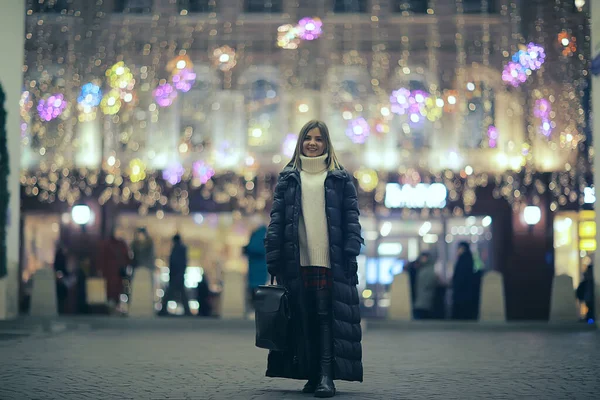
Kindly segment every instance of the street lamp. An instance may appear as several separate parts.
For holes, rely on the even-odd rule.
[[[537,206],[526,206],[523,212],[523,216],[525,223],[531,227],[532,227],[541,221],[541,211],[539,207]]]
[[[81,226],[84,227],[90,222],[92,217],[92,213],[90,207],[86,205],[77,205],[72,208],[71,215],[72,221]]]

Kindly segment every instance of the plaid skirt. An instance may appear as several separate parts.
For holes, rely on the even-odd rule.
[[[303,267],[301,269],[302,277],[305,289],[308,290],[315,290],[328,289],[332,288],[333,276],[332,272],[330,268],[309,266]]]

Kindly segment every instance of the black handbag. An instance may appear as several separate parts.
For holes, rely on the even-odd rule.
[[[271,285],[263,285],[259,286],[255,293],[255,304],[256,346],[262,348],[274,351],[286,351],[288,347],[289,330],[291,314],[287,289],[283,286],[273,284],[275,278],[271,277]]]

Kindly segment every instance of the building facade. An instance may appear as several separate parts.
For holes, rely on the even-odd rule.
[[[52,210],[58,221],[24,224],[25,231],[41,224],[51,230],[45,237],[65,236],[70,229],[60,216],[79,202],[88,202],[98,217],[88,233],[99,236],[108,232],[118,214],[137,213],[147,224],[150,217],[161,221],[173,214],[230,213],[233,222],[268,211],[274,178],[289,159],[300,127],[311,118],[326,120],[344,165],[355,174],[360,192],[367,245],[364,262],[366,282],[380,288],[389,284],[390,275],[400,269],[391,259],[413,260],[423,248],[433,248],[441,255],[443,276],[451,275],[455,242],[468,239],[485,255],[487,266],[505,273],[508,317],[514,319],[547,319],[550,287],[555,271],[554,216],[564,210],[578,211],[585,203],[585,188],[591,189],[586,102],[590,42],[586,6],[560,0],[550,7],[544,1],[476,0],[330,0],[312,3],[289,0],[110,0],[96,1],[45,0],[29,2],[27,13],[23,96],[21,100],[22,188],[26,214]],[[538,207],[541,216],[533,228],[522,217],[526,206]],[[578,253],[570,273],[578,283],[582,254]],[[52,259],[49,252],[35,258],[40,265]],[[386,303],[385,288],[372,301]],[[24,253],[35,252],[26,241]]]

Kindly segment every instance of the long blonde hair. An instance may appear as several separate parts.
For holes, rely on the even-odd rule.
[[[306,137],[311,129],[318,128],[325,143],[325,151],[328,155],[326,162],[328,170],[332,171],[338,169],[343,169],[343,167],[338,160],[333,146],[327,125],[323,122],[318,120],[312,120],[308,122],[301,128],[294,153],[288,165],[293,168],[299,170],[302,168],[302,163],[301,159],[303,142],[305,141]]]

